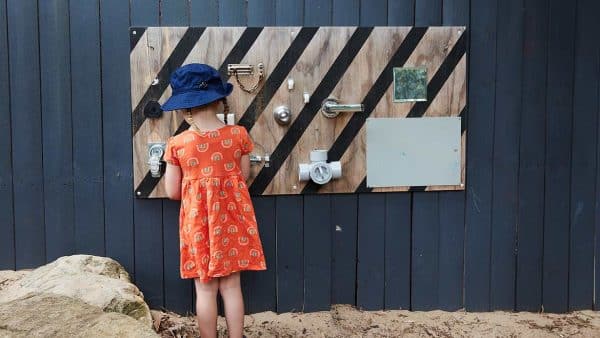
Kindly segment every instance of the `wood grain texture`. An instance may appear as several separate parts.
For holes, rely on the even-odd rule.
[[[43,146],[44,196],[45,203],[46,249],[47,260],[51,261],[59,257],[74,253],[75,249],[72,149],[72,133],[69,28],[68,1],[60,0],[39,2],[40,25],[46,29],[40,29],[40,52],[41,92],[42,96],[41,105],[44,126],[42,136]]]
[[[251,133],[257,155],[271,154],[286,134],[290,126],[279,126],[272,117],[274,107],[285,105],[292,110],[292,124],[305,106],[302,95],[305,91],[311,96],[356,28],[350,27],[323,27],[319,29],[285,78],[291,78],[296,82],[293,90],[287,89],[287,81],[277,82],[273,96],[263,97],[259,90],[269,81],[269,73],[275,69],[298,33],[299,27],[266,27],[241,62],[250,64],[265,63],[266,77],[254,93],[243,92],[233,78],[229,80],[235,84],[229,103],[238,120],[243,115],[252,125]],[[342,102],[353,103],[361,102],[408,32],[409,27],[376,27],[329,96],[340,98]],[[329,149],[349,121],[352,113],[342,114],[335,119],[327,119],[317,111],[314,117],[263,193],[268,195],[301,193],[307,182],[298,180],[298,164],[307,162],[312,149]],[[139,99],[147,89],[185,32],[185,28],[163,28],[149,27],[131,54],[132,84],[132,107],[136,106]],[[430,81],[458,39],[464,32],[464,27],[431,27],[407,62],[406,66],[427,66]],[[161,119],[146,119],[134,137],[135,186],[139,185],[147,171],[147,142],[164,142],[181,123],[182,117],[176,112],[167,112]],[[463,56],[428,106],[425,116],[458,116],[466,104],[466,56]],[[183,63],[202,62],[218,67],[242,33],[244,28],[224,28],[208,27]],[[320,188],[319,193],[354,192],[364,178],[366,173],[365,132],[363,127],[341,158],[344,176]],[[405,117],[415,103],[392,103],[392,84],[373,112],[373,117]],[[161,181],[150,195],[151,198],[165,196],[164,186]],[[427,190],[463,190],[463,185],[451,186],[430,186]],[[374,188],[375,192],[406,191],[409,187]],[[262,169],[262,165],[253,165],[249,184]],[[159,102],[164,102],[170,95],[170,88],[166,88]],[[243,77],[242,81],[247,84],[256,79]],[[465,155],[465,137],[463,137],[463,159]],[[365,17],[376,15],[366,10]],[[463,160],[462,177],[464,182],[465,169]],[[252,106],[252,112],[245,112]]]
[[[9,1],[7,6],[9,57],[11,125],[12,142],[13,196],[15,231],[16,269],[34,267],[46,263],[43,176],[41,96],[40,90],[39,43],[38,10],[36,1]]]
[[[9,77],[9,58],[7,32],[8,27],[7,22],[7,10],[5,1],[0,1],[0,153],[7,155],[0,157],[0,204],[4,206],[4,210],[0,215],[0,232],[4,235],[0,237],[0,269],[15,269],[14,224],[13,193],[13,182],[11,133]]]

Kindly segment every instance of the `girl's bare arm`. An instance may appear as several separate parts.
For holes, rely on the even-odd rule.
[[[249,176],[250,172],[250,159],[248,154],[241,156],[241,169],[244,179],[247,180]]]
[[[167,163],[166,170],[164,176],[166,192],[168,197],[173,200],[181,200],[181,181],[182,177],[181,172],[181,167]]]

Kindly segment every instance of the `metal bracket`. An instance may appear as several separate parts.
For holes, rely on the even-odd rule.
[[[152,142],[148,144],[148,160],[147,164],[149,165],[149,169],[151,173],[152,177],[161,177],[161,159],[164,154],[165,146],[166,148],[166,143],[162,142]]]

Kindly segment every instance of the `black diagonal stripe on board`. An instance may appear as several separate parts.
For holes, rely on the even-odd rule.
[[[249,189],[251,194],[262,194],[281,166],[317,113],[320,109],[321,104],[331,93],[366,41],[374,27],[359,27],[354,32],[313,93],[310,102],[305,105],[271,155],[270,160],[269,167],[263,167],[254,180]]]
[[[407,117],[422,117],[441,89],[444,84],[452,73],[460,60],[466,51],[466,34],[462,34],[454,45],[451,51],[440,66],[433,77],[428,84],[427,89],[427,101],[419,102],[415,103],[412,108]]]
[[[300,30],[292,43],[273,70],[263,86],[256,95],[242,116],[239,120],[238,124],[243,126],[249,131],[253,126],[257,118],[269,103],[275,94],[310,42],[317,32],[319,27],[305,27]]]
[[[466,104],[461,111],[458,116],[461,118],[461,136],[466,130],[466,118],[468,109]],[[365,176],[355,191],[355,193],[363,192],[370,192],[374,189],[373,188],[367,187],[366,182],[367,178]],[[414,186],[409,188],[409,191],[425,191],[426,187],[418,186]]]
[[[264,27],[253,27],[251,28],[246,28],[219,68],[219,72],[225,80],[227,77],[227,65],[230,63],[239,63],[244,57],[250,49],[262,31]],[[152,177],[151,173],[148,171],[136,189],[136,196],[140,198],[147,198],[155,188],[162,177]],[[173,135],[178,135],[189,127],[186,121],[182,121],[182,122]]]
[[[364,111],[353,115],[352,116],[328,152],[328,160],[335,161],[339,160],[344,152],[348,147],[368,117],[387,90],[391,84],[393,79],[392,67],[402,67],[415,49],[427,31],[427,27],[414,27],[408,34],[387,64],[363,100]],[[306,193],[317,192],[321,186],[309,180],[301,193]]]
[[[205,29],[204,27],[189,27],[171,54],[162,67],[157,76],[158,84],[149,86],[145,93],[138,103],[132,114],[132,122],[133,134],[135,135],[145,120],[143,109],[149,101],[155,100],[157,101],[162,95],[168,86],[170,74],[176,69],[182,65],[185,59],[189,54],[203,33]]]
[[[133,51],[133,50],[143,35],[145,33],[146,29],[145,27],[131,27],[130,30],[130,52]]]

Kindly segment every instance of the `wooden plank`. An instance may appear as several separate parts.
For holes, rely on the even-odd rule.
[[[571,178],[571,223],[569,265],[569,310],[590,309],[593,303],[594,259],[594,206],[596,202],[595,196],[597,187],[593,183],[596,177],[597,163],[596,152],[598,125],[599,80],[600,68],[599,50],[600,44],[591,42],[597,40],[596,32],[600,32],[600,25],[594,13],[600,13],[600,2],[587,0],[577,2],[577,22],[575,40],[575,60],[573,110],[573,128]]]
[[[203,27],[208,26],[218,26],[219,12],[219,0],[190,0],[190,22],[191,26]]]
[[[163,230],[162,237],[163,241],[164,287],[164,306],[168,309],[176,312],[180,314],[195,313],[194,298],[195,294],[193,280],[191,279],[181,279],[180,274],[179,227],[179,207],[180,203],[177,201],[166,200],[162,202],[162,222]]]
[[[384,248],[385,240],[385,195],[381,194],[359,194],[358,199],[358,222],[357,226],[358,242],[357,249],[358,253],[357,272],[356,306],[366,310],[376,310],[383,309],[384,305],[385,259],[385,252]]]
[[[304,242],[304,311],[318,311],[329,310],[331,303],[331,290],[333,286],[331,282],[332,227],[331,222],[331,200],[329,196],[313,196],[304,196],[304,238],[308,240]],[[305,0],[304,26],[331,26],[331,20],[332,0],[315,2]],[[306,91],[309,82],[307,81],[303,83]],[[345,40],[342,33],[339,40]],[[312,42],[316,44],[318,40]]]
[[[414,24],[415,16],[415,0],[396,0],[392,1],[388,0],[388,25],[392,26],[405,25],[411,26]]]
[[[332,0],[332,24],[335,26],[358,26],[360,23],[360,0]]]
[[[303,205],[302,196],[278,196],[276,199],[277,255],[277,313],[286,312],[301,311],[303,304],[303,282],[304,278],[303,265],[303,249],[304,245],[303,230]]]
[[[347,304],[356,305],[357,258],[357,230],[358,196],[354,194],[336,194],[331,196],[331,224],[334,228],[332,236],[331,262],[331,304]],[[332,4],[332,26],[358,26],[360,22],[360,0],[350,1],[344,1],[334,0]]]
[[[516,301],[515,308],[519,311],[540,311],[542,303],[542,258],[543,236],[544,198],[545,119],[546,97],[546,78],[548,9],[546,0],[527,0],[524,4],[525,17],[523,37],[526,48],[522,50],[523,74],[522,97],[527,99],[522,101],[522,107],[520,135],[518,210],[518,225],[517,229],[518,249],[516,267]]]
[[[438,276],[439,266],[439,238],[440,234],[439,225],[440,214],[439,213],[439,193],[435,192],[414,192],[412,201],[413,205],[412,216],[412,253],[411,276],[411,310],[424,311],[438,308],[438,285],[439,280]]]
[[[343,194],[336,194],[331,197],[331,223],[334,227],[332,247],[331,286],[331,302],[334,304],[356,304],[357,256],[357,212],[358,208],[357,199],[357,195]]]
[[[298,26],[302,25],[304,13],[304,1],[292,0],[276,0],[275,4],[276,18],[276,24],[279,26]]]
[[[247,9],[247,25],[251,27],[258,27],[271,26],[275,25],[276,20],[275,5],[275,0],[248,0]]]
[[[573,99],[574,41],[576,13],[576,8],[569,3],[554,0],[549,3],[550,15],[550,21],[548,35],[548,74],[546,107],[546,157],[544,235],[543,288],[543,305],[545,311],[554,312],[563,312],[568,310],[569,252],[570,199],[567,192],[570,191],[570,176]]]
[[[0,269],[15,269],[14,225],[13,198],[13,178],[11,158],[12,151],[11,140],[10,96],[9,87],[9,69],[7,31],[7,10],[5,1],[0,1],[0,152],[5,155],[0,158],[0,205],[4,205],[4,212],[0,213],[0,233],[4,234],[0,238]]]
[[[267,266],[267,270],[258,272],[247,272],[242,274],[243,284],[249,297],[246,306],[248,313],[253,313],[265,311],[276,311],[277,307],[277,276],[276,227],[276,198],[271,196],[257,196],[252,198],[261,240]]]
[[[189,0],[162,0],[159,2],[160,8],[160,26],[189,26],[190,20],[190,15]]]
[[[490,289],[490,306],[492,310],[513,310],[515,295],[514,287],[515,276],[517,208],[518,173],[519,159],[519,131],[521,111],[522,54],[521,54],[523,42],[522,29],[523,18],[521,9],[523,5],[522,0],[499,1],[497,17],[497,59],[501,60],[497,66],[494,130],[493,174],[492,189],[492,237]]]
[[[411,194],[407,193],[385,193],[385,246],[385,270],[384,309],[410,309],[411,301],[411,228],[412,215],[411,212]]]
[[[104,169],[104,193],[111,198],[105,199],[105,218],[106,254],[120,262],[129,271],[134,271],[134,248],[132,187],[132,155],[131,148],[127,146],[131,141],[130,115],[122,113],[129,110],[130,105],[129,96],[129,71],[128,60],[130,43],[128,34],[124,34],[129,28],[129,3],[118,0],[101,0],[100,4],[102,79],[102,120]]]
[[[42,148],[41,109],[39,54],[38,18],[37,2],[32,0],[12,1],[7,4],[9,59],[12,148],[13,152],[12,160],[13,174],[16,269],[36,267],[46,263],[45,251]]]
[[[323,195],[316,195],[312,196],[305,196],[304,201],[304,238],[309,239],[304,244],[304,311],[322,311],[329,310],[331,303],[331,292],[332,288],[337,286],[331,284],[331,255],[332,237],[331,208],[331,200],[329,196]]]
[[[414,192],[412,200],[412,227],[411,303],[411,310],[425,310],[437,308],[438,304],[439,256],[439,192]],[[416,1],[415,12],[415,26],[441,25],[441,0]]]
[[[267,267],[267,271],[244,273],[242,275],[244,290],[247,300],[245,305],[248,313],[254,313],[264,311],[276,311],[277,307],[277,281],[276,228],[275,197],[259,196],[253,197],[253,204],[257,219],[259,230]],[[273,26],[276,20],[275,5],[275,0],[263,1],[252,0],[248,2],[247,8],[248,26]]]
[[[218,0],[219,8],[219,26],[247,26],[247,1],[243,0]]]
[[[170,310],[182,313],[186,310],[179,306],[181,297],[190,296],[181,293],[184,289],[179,281],[179,258],[178,213],[178,205],[173,208],[175,212],[163,212],[163,200],[147,200],[133,199],[134,234],[135,282],[143,293],[146,301],[152,307],[166,307]],[[152,1],[134,1],[130,3],[131,26],[159,26],[159,0]],[[163,228],[163,218],[167,215],[172,216],[176,217],[172,220],[164,219],[171,226]],[[166,305],[167,293],[173,293],[177,295],[175,301],[169,296],[170,303]],[[172,282],[176,278],[176,285],[167,282]],[[163,250],[156,250],[162,246]],[[156,278],[161,275],[164,278]],[[169,6],[164,2],[165,7]]]
[[[388,11],[387,13],[388,0],[361,0],[360,13],[360,26],[387,26]]]
[[[415,26],[435,26],[441,24],[442,16],[442,0],[421,0],[415,2]]]
[[[40,60],[43,125],[43,157],[45,214],[46,254],[47,260],[51,261],[61,256],[72,254],[75,250],[74,225],[72,134],[70,61],[69,30],[69,3],[65,0],[54,0],[39,3],[39,25],[44,29],[40,29]]]
[[[304,0],[304,26],[319,26],[326,25],[331,22],[332,0]]]
[[[72,119],[73,127],[73,137],[74,215],[76,251],[105,256],[104,201],[103,175],[101,78],[99,7],[72,0],[69,7],[70,19],[71,86],[71,108],[73,116],[83,116],[87,118],[76,118]]]
[[[490,309],[489,293],[490,277],[490,255],[492,166],[494,106],[496,53],[496,17],[497,5],[495,0],[487,2],[471,2],[470,31],[469,111],[467,125],[469,126],[467,154],[467,172],[470,176],[467,177],[465,219],[465,281],[464,289],[465,306],[468,311],[485,311]]]
[[[464,248],[465,192],[460,190],[455,192],[440,192],[439,197],[440,228],[439,247],[439,278],[445,282],[438,284],[438,296],[439,308],[448,311],[453,311],[463,307],[463,278]],[[443,6],[442,21],[444,25],[456,25],[469,26],[469,18],[470,4],[469,0],[445,0]],[[465,131],[463,132],[463,143],[466,139]],[[464,147],[462,155],[465,156]]]

